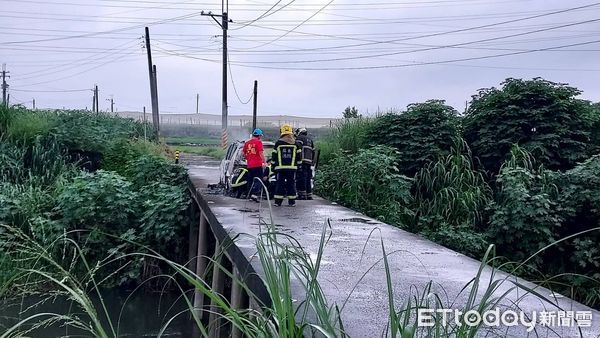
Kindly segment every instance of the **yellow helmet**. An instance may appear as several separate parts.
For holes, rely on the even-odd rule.
[[[293,135],[293,131],[292,127],[288,124],[283,124],[280,128],[280,134],[281,136],[286,135]]]

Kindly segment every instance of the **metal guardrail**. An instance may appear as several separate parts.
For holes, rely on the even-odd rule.
[[[235,245],[234,240],[218,220],[211,210],[208,203],[198,191],[193,182],[189,179],[188,188],[194,201],[192,210],[197,220],[196,225],[190,227],[189,258],[188,268],[203,278],[215,294],[221,295],[236,309],[252,309],[258,311],[263,307],[271,307],[271,300],[266,287],[261,279],[241,250]],[[241,338],[242,334],[229,323],[225,323],[220,315],[220,309],[201,292],[196,289],[193,299],[194,310],[208,327],[209,337],[228,337]],[[251,297],[242,285],[251,291]],[[216,269],[215,265],[221,267]]]

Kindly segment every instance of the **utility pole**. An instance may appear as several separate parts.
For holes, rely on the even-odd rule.
[[[196,97],[196,114],[200,113],[199,112],[199,94],[197,94]]]
[[[155,115],[156,123],[155,130],[156,128],[157,137],[158,137],[160,129],[160,119],[158,103],[158,94],[157,73],[157,69],[156,65],[153,65],[153,71],[154,89],[155,93],[154,94],[154,98],[156,102],[156,111]]]
[[[94,93],[92,109],[93,112],[99,113],[99,103],[98,90],[98,86],[96,85],[94,85],[93,93]]]
[[[227,37],[228,23],[232,21],[228,18],[228,14],[225,10],[222,2],[222,14],[218,15],[211,12],[205,13],[202,10],[201,15],[206,16],[211,16],[216,23],[221,27],[223,32],[222,65],[222,127],[221,144],[222,148],[226,148],[228,143],[227,127],[228,119],[227,94],[227,65],[228,61],[227,46]],[[215,17],[220,17],[221,21],[220,23]],[[228,9],[228,2],[227,7]]]
[[[145,44],[147,53],[149,72],[150,90],[151,94],[152,116],[154,129],[158,134],[159,128],[159,119],[158,100],[157,87],[156,70],[156,66],[152,64],[152,59],[150,41],[149,28],[145,26]]]
[[[252,130],[253,130],[257,128],[257,90],[258,84],[257,80],[254,81],[253,100],[253,111]]]
[[[110,101],[111,113],[114,113],[114,99],[112,94],[110,99],[107,99],[107,101]]]
[[[2,67],[2,86],[1,84],[2,90],[2,104],[6,107],[8,107],[7,90],[9,86],[6,82],[6,78],[11,76],[7,76],[8,71],[6,71],[6,64],[3,64]]]
[[[146,108],[147,107],[143,106],[143,117],[144,133],[144,138],[145,142],[147,140],[146,123],[147,122],[146,115]]]
[[[33,98],[32,103],[32,109],[35,110],[36,108],[36,103],[35,98]]]

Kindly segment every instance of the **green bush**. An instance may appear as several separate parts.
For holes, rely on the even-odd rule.
[[[420,169],[428,163],[436,160],[440,157],[448,155],[458,135],[458,114],[455,109],[445,104],[444,100],[429,100],[423,103],[409,104],[407,111],[400,114],[386,114],[375,119],[367,135],[368,142],[373,145],[377,144],[390,146],[396,148],[400,154],[398,161],[400,172],[411,177]]]
[[[150,184],[158,182],[180,187],[187,187],[187,172],[185,168],[172,162],[168,162],[165,158],[157,156],[145,156],[129,162],[125,168],[125,175],[138,190]]]
[[[164,150],[154,143],[146,141],[142,139],[135,139],[119,138],[109,143],[103,153],[103,157],[101,165],[102,169],[106,170],[115,171],[125,176],[129,162],[136,161],[145,156],[151,156],[160,157]]]
[[[468,226],[452,227],[444,226],[434,231],[426,229],[421,233],[428,239],[451,249],[477,259],[481,259],[482,255],[489,248],[489,240],[484,234],[473,228]]]
[[[434,162],[429,163],[415,175],[415,199],[418,217],[417,231],[425,231],[433,232],[450,228],[469,228],[473,231],[477,227],[481,225],[483,214],[492,199],[492,192],[481,173],[474,169],[470,152],[463,141],[457,143],[451,154]],[[483,247],[484,252],[487,247]]]
[[[595,228],[600,227],[600,155],[596,155],[582,163],[573,169],[561,175],[560,182],[561,194],[559,200],[565,220],[559,236],[564,237]],[[571,271],[587,274],[592,273],[593,277],[600,280],[600,255],[597,248],[600,241],[600,229],[579,236],[573,241],[562,243],[559,249],[570,254],[560,256],[569,259],[560,266],[569,267]],[[596,300],[600,305],[600,297]]]
[[[316,189],[321,195],[347,206],[361,211],[372,217],[379,219],[388,223],[406,227],[411,222],[413,214],[409,207],[412,202],[410,191],[412,180],[400,174],[396,164],[398,153],[392,148],[381,146],[359,150],[355,155],[342,155],[335,158],[328,164],[323,166],[316,178]]]
[[[513,148],[511,159],[503,166],[497,178],[498,191],[495,202],[491,208],[492,214],[488,231],[490,236],[495,242],[500,253],[507,253],[512,260],[521,261],[527,258],[539,250],[557,240],[563,217],[557,199],[558,192],[555,183],[557,179],[556,173],[535,165],[529,154],[518,148]],[[535,262],[540,268],[544,256],[536,256]]]
[[[365,118],[358,118],[356,119],[346,119],[337,123],[334,130],[329,135],[322,138],[316,142],[316,148],[319,152],[319,160],[321,166],[329,163],[340,154],[345,153],[356,153],[361,149],[368,147],[369,141],[368,136],[373,125],[373,119]]]
[[[12,224],[20,228],[28,233],[32,233],[28,230],[31,220],[36,218],[45,216],[47,213],[51,212],[55,205],[54,196],[47,190],[37,185],[27,184],[14,184],[6,182],[0,182],[0,221],[8,224]]]
[[[6,132],[9,137],[14,140],[22,141],[26,144],[31,144],[37,139],[43,139],[49,135],[56,122],[54,118],[49,114],[41,112],[35,112],[23,109],[13,116],[7,126]]]
[[[106,152],[111,145],[113,140],[124,139],[128,139],[143,138],[143,124],[136,121],[103,114],[93,114],[83,111],[65,111],[56,113],[57,124],[52,132],[62,144],[66,145],[69,149],[94,152]]]
[[[576,163],[585,159],[587,152],[591,124],[588,118],[590,106],[586,102],[575,98],[582,92],[575,88],[537,78],[531,80],[509,79],[503,81],[501,89],[491,88],[481,89],[473,98],[464,121],[464,136],[473,152],[474,156],[478,158],[484,169],[494,174],[498,173],[501,165],[510,155],[511,148],[515,143],[530,152],[539,163],[550,169],[566,170],[574,167]]]
[[[140,188],[140,200],[142,204],[143,210],[140,220],[140,239],[145,243],[161,254],[170,257],[186,254],[187,247],[173,246],[172,243],[180,243],[182,239],[185,228],[187,215],[186,211],[191,201],[190,196],[184,188],[177,186],[155,182]]]

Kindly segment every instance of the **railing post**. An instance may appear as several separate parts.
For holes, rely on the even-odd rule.
[[[205,274],[207,266],[208,243],[209,229],[209,225],[204,213],[205,212],[201,212],[198,233],[198,239],[196,263],[196,267],[195,271],[196,275],[199,280],[203,278]],[[204,305],[204,294],[198,290],[194,290],[194,302],[193,300],[195,315],[201,316]]]
[[[197,263],[196,262],[198,251],[198,246],[199,240],[198,236],[199,228],[199,223],[195,224],[193,222],[190,226],[189,237],[188,258],[188,262],[187,266],[190,270],[195,272]],[[194,219],[197,214],[196,209],[192,208],[192,219]]]
[[[242,281],[239,271],[236,266],[233,266],[233,273],[234,279],[232,280],[231,299],[231,305],[233,309],[238,310],[243,310],[248,308],[248,297],[244,291],[243,287],[241,285]],[[231,338],[242,338],[243,336],[241,331],[232,323]]]
[[[211,288],[216,297],[220,297],[223,295],[225,274],[223,270],[223,254],[221,243],[217,241],[215,249],[214,265],[212,271],[212,279]],[[222,309],[218,306],[214,300],[211,300],[209,318],[208,326],[209,328],[209,338],[216,338],[220,337],[221,323],[222,322],[221,317]]]

